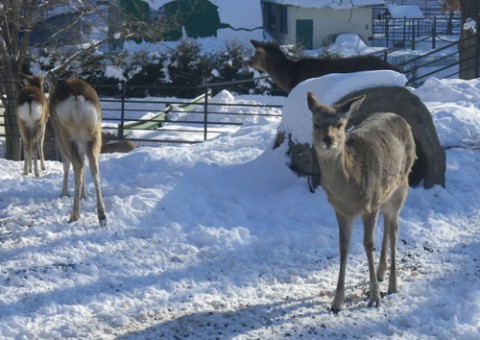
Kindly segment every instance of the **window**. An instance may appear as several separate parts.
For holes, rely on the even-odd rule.
[[[284,33],[284,34],[288,33],[288,26],[287,7],[285,6],[280,6],[279,4],[278,9],[278,11],[279,15],[278,15],[280,26],[279,24],[279,29],[280,33]]]
[[[287,33],[288,31],[287,10],[287,6],[266,2],[262,2],[262,11],[263,15],[264,27],[274,32]]]

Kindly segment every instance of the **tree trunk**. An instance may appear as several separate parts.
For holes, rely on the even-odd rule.
[[[15,111],[16,106],[15,101],[15,85],[9,83],[4,86],[6,99],[4,100],[5,114],[5,125],[6,147],[6,158],[10,160],[21,160],[21,139],[19,133],[17,121]]]
[[[29,24],[31,0],[26,1],[7,1],[0,10],[0,51],[0,55],[2,59],[0,63],[1,69],[2,82],[0,86],[4,96],[2,100],[5,110],[6,158],[12,160],[20,160],[21,150],[21,145],[15,112],[16,104],[15,99],[19,90],[19,78],[28,45],[30,26]]]
[[[462,26],[461,35],[458,48],[459,48],[460,62],[460,78],[465,80],[477,78],[480,76],[480,36],[478,32],[480,28],[480,0],[460,0],[460,4],[462,17]],[[473,25],[471,20],[473,20]]]

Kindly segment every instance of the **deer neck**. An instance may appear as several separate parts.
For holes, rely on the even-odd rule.
[[[295,62],[290,60],[283,56],[281,58],[280,56],[271,62],[267,63],[266,67],[266,71],[277,85],[285,91],[288,92],[292,89],[295,74],[296,64]]]
[[[353,168],[349,153],[346,146],[343,146],[337,153],[333,153],[328,155],[318,155],[319,164],[321,172],[322,186],[327,187],[332,186],[336,186],[348,183],[352,178]]]

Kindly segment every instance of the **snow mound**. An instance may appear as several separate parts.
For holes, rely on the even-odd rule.
[[[291,134],[293,141],[297,143],[307,143],[311,144],[311,133],[312,129],[311,114],[307,105],[306,95],[308,91],[313,92],[322,103],[332,105],[349,93],[368,88],[384,86],[397,86],[401,87],[405,86],[407,80],[404,75],[394,71],[388,70],[380,70],[376,71],[368,71],[344,74],[331,74],[317,78],[309,79],[299,84],[291,91],[286,100],[282,112],[282,120],[278,130]]]

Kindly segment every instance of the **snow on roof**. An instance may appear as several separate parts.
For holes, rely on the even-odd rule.
[[[343,9],[347,9],[366,6],[380,5],[384,5],[384,0],[266,0],[266,2],[277,3],[277,4],[288,5],[307,8],[324,8]]]
[[[405,18],[410,19],[421,19],[425,18],[419,6],[413,5],[389,5],[388,4],[387,9],[393,19],[401,19]]]

